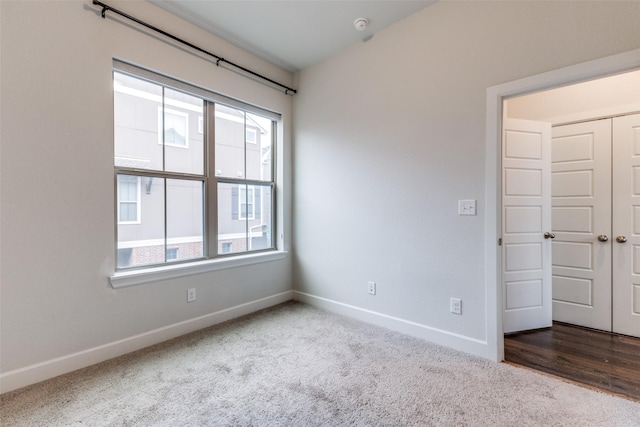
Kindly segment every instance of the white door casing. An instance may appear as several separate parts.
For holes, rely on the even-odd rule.
[[[597,59],[494,86],[487,89],[486,104],[485,182],[486,188],[485,245],[485,281],[487,288],[487,308],[486,313],[487,335],[487,348],[486,357],[495,361],[504,361],[504,293],[502,258],[502,247],[497,245],[495,239],[501,236],[503,206],[502,199],[502,168],[500,162],[503,136],[502,125],[504,100],[511,97],[594,79],[605,76],[640,68],[640,49],[633,50]]]
[[[555,238],[552,245],[553,320],[604,330],[611,331],[611,119],[606,119],[554,127],[552,131],[552,227]]]
[[[640,114],[613,118],[613,210],[614,214],[612,243],[613,247],[613,332],[640,337]],[[615,241],[618,236],[624,236],[626,242]]]
[[[502,230],[503,320],[503,329],[505,333],[552,326],[551,272],[551,239],[545,238],[545,232],[551,232],[551,124],[525,120],[505,119],[503,126],[502,151]]]

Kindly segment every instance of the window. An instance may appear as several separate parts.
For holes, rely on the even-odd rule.
[[[123,175],[117,175],[117,182],[118,208],[118,220],[119,224],[136,224],[140,223],[140,178],[135,176]]]
[[[120,62],[114,62],[114,167],[116,179],[118,269],[136,268],[264,250],[275,249],[273,213],[275,186],[272,157],[278,115]]]
[[[183,112],[168,109],[164,109],[164,115],[162,107],[158,107],[158,123],[159,127],[158,136],[158,143],[176,147],[188,148],[188,114]]]
[[[178,252],[179,248],[168,248],[167,251],[166,257],[167,261],[173,260],[177,260],[178,258]]]
[[[274,183],[271,157],[263,154],[271,151],[273,143],[274,124],[273,120],[236,108],[225,105],[215,104],[215,166],[218,195],[218,240],[230,242],[227,253],[234,253],[264,249],[272,246],[272,230],[273,194]],[[249,128],[255,134],[254,143],[250,143],[247,137]]]
[[[242,186],[232,188],[232,204],[236,205],[238,206],[232,206],[232,218],[235,220],[252,220],[256,219],[255,210],[256,203],[255,198],[256,193],[254,187]]]
[[[123,249],[118,249],[118,257],[117,261],[119,267],[126,267],[130,265],[131,261],[132,248],[121,248]]]
[[[247,128],[246,131],[246,141],[247,143],[256,144],[257,142],[257,133],[256,129],[251,128]]]

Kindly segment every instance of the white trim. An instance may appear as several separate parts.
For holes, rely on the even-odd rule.
[[[450,332],[408,320],[373,311],[299,291],[293,291],[294,299],[332,312],[344,315],[398,332],[410,335],[433,343],[476,355],[487,359],[487,342],[463,335]]]
[[[243,233],[237,233],[219,234],[218,237],[218,241],[228,240],[245,239],[247,238],[247,233],[245,232]],[[254,232],[249,234],[249,237],[259,237],[263,234],[260,232]]]
[[[121,241],[117,242],[117,249],[131,248],[155,246],[165,246],[165,239],[145,239],[147,240]],[[172,245],[190,243],[200,243],[204,240],[202,235],[190,236],[170,238],[166,240],[166,245]],[[218,241],[227,240],[244,239],[248,238],[246,233],[235,233],[233,234],[220,234],[218,237]],[[261,237],[263,233],[259,231],[249,232],[249,237]]]
[[[216,110],[215,113],[215,117],[242,124],[244,125],[245,123],[245,118],[243,117],[236,116]],[[241,110],[235,107],[228,107],[230,108],[236,109],[239,111],[245,112],[243,111],[245,110]],[[227,107],[226,105],[222,104],[226,107]]]
[[[119,167],[126,167],[136,169],[151,169],[151,160],[147,159],[135,158],[131,157],[127,157],[115,155],[114,158],[114,166]]]
[[[162,96],[150,93],[139,89],[135,89],[124,85],[118,82],[114,81],[114,92],[128,95],[140,98],[146,100],[162,104]],[[202,114],[203,110],[203,106],[198,106],[184,102],[169,98],[165,98],[165,105],[167,105]],[[215,117],[243,124],[244,125],[245,121],[244,117],[235,116],[227,113],[216,111],[215,113]],[[247,110],[242,110],[237,107],[229,107],[240,111],[252,113]],[[153,82],[161,87],[163,84]],[[251,121],[262,127],[253,120]],[[223,102],[221,105],[227,106]],[[139,78],[135,76],[129,76],[132,77]]]
[[[116,289],[165,280],[211,272],[226,269],[240,267],[285,259],[288,255],[287,251],[273,251],[244,254],[226,258],[226,257],[194,261],[193,262],[169,264],[137,270],[127,270],[115,272],[110,278],[110,282],[113,288]]]
[[[119,241],[117,245],[118,249],[131,248],[141,247],[158,246],[165,246],[165,239],[148,239],[146,240],[124,241]],[[197,236],[190,236],[171,238],[166,239],[166,245],[171,245],[189,243],[200,243],[204,240],[202,234]]]
[[[162,104],[162,96],[150,93],[139,89],[135,89],[124,85],[118,82],[114,81],[114,92],[120,93],[140,98],[146,100]],[[169,98],[165,98],[165,105],[167,105],[202,114],[203,107],[181,101],[176,100]],[[130,77],[139,78],[135,76],[128,76]],[[162,86],[159,83],[158,86]]]
[[[503,300],[502,295],[502,281],[500,259],[500,248],[497,244],[500,233],[501,209],[502,204],[500,184],[501,164],[499,160],[501,139],[503,99],[510,97],[582,82],[625,72],[640,68],[640,48],[631,51],[567,67],[488,88],[486,103],[486,128],[485,189],[486,193],[485,214],[485,272],[487,345],[488,357],[493,360],[500,361],[504,360],[504,337],[502,319]]]
[[[0,393],[4,393],[111,359],[153,345],[208,327],[270,307],[290,300],[294,297],[292,290],[279,293],[207,314],[113,342],[29,366],[4,373],[0,375]]]

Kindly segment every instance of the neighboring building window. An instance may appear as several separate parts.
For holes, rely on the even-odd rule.
[[[256,194],[258,197],[258,205],[260,202],[260,191],[252,186],[244,185],[232,188],[232,213],[232,219],[237,220],[250,220],[259,219],[260,214],[259,211],[256,219]]]
[[[176,147],[188,148],[188,127],[189,117],[188,113],[168,109],[164,108],[164,115],[162,107],[158,107],[158,143]],[[160,131],[164,128],[164,132]]]
[[[118,214],[118,222],[121,224],[140,224],[140,178],[136,176],[124,175],[117,175],[117,182]]]
[[[179,248],[168,248],[166,254],[166,259],[167,261],[176,260],[178,259],[178,252]]]
[[[255,219],[254,211],[255,203],[255,192],[253,187],[241,186],[240,189],[240,219],[247,219],[251,220]]]
[[[275,180],[270,153],[275,147],[275,126],[278,115],[221,96],[114,60],[114,167],[117,180],[117,230],[118,268],[131,268],[188,260],[212,258],[218,255],[275,249],[273,212]]]
[[[246,131],[246,141],[247,143],[256,144],[257,142],[257,133],[256,129],[251,128],[247,128]]]
[[[120,248],[122,249],[118,249],[118,267],[121,268],[127,267],[131,265],[131,262],[132,248]]]

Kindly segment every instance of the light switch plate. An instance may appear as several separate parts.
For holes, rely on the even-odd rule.
[[[458,205],[458,215],[472,215],[470,216],[476,215],[476,200],[459,200]]]

